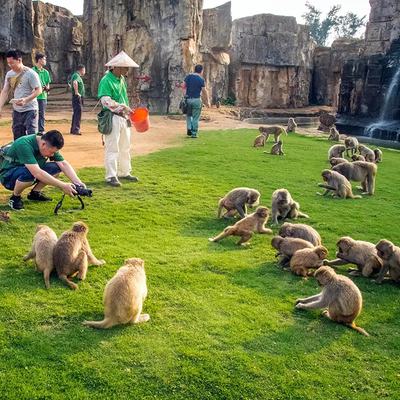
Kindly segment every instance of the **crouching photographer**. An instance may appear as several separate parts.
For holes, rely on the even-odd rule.
[[[22,192],[27,188],[34,185],[32,189],[27,196],[27,201],[50,201],[54,200],[42,194],[42,189],[47,185],[58,187],[67,195],[72,197],[78,194],[77,188],[88,190],[85,185],[79,178],[72,167],[62,156],[58,151],[64,147],[64,139],[61,133],[56,130],[51,130],[44,134],[36,134],[24,136],[19,138],[13,143],[4,156],[0,171],[0,181],[6,189],[13,191],[13,195],[10,197],[9,206],[14,210],[24,210],[24,205],[21,198]],[[73,183],[66,183],[57,179],[62,171]]]

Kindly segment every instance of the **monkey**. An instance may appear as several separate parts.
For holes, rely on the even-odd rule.
[[[286,130],[286,132],[290,133],[294,133],[296,132],[297,124],[294,119],[295,118],[291,118],[293,117],[289,118]]]
[[[268,140],[269,136],[270,135],[274,135],[274,139],[275,143],[277,143],[281,134],[284,133],[287,135],[287,132],[284,127],[277,125],[273,125],[271,126],[263,126],[259,127],[259,131],[266,137],[266,141]]]
[[[280,139],[278,142],[273,145],[270,152],[268,152],[264,151],[265,154],[278,155],[284,155],[283,151],[282,150],[282,143],[283,143]]]
[[[391,279],[397,282],[400,282],[400,248],[396,246],[391,242],[385,239],[381,239],[376,246],[377,256],[382,259],[383,265],[378,277],[374,282],[378,284],[382,283],[383,279],[388,272]]]
[[[53,259],[53,253],[55,246],[57,242],[57,238],[56,234],[52,229],[47,226],[43,225],[37,225],[36,231],[31,249],[28,255],[24,256],[23,260],[27,261],[30,259],[34,259],[35,267],[35,272],[43,272],[45,283],[46,288],[49,289],[50,287],[49,277],[51,272],[54,268]]]
[[[279,236],[284,237],[300,238],[305,240],[309,242],[315,246],[321,245],[321,238],[318,232],[313,228],[307,225],[303,224],[294,224],[286,222],[281,227],[278,232]]]
[[[306,248],[296,251],[290,261],[290,268],[285,268],[285,270],[290,270],[296,275],[302,276],[305,280],[312,273],[312,269],[316,269],[323,266],[323,261],[327,258],[328,250],[323,246],[318,246],[312,249]]]
[[[260,135],[256,137],[254,141],[253,147],[263,147],[265,146],[266,138],[264,135]]]
[[[60,279],[74,290],[78,290],[78,285],[68,280],[68,277],[72,277],[77,274],[78,279],[85,280],[88,264],[88,260],[94,265],[101,265],[105,264],[105,260],[98,260],[93,254],[91,250],[87,239],[88,227],[84,222],[79,221],[74,223],[72,229],[64,232],[60,237],[57,242],[53,252],[54,264]]]
[[[353,154],[351,158],[352,158],[352,161],[365,161],[365,158],[361,155]]]
[[[382,152],[379,148],[375,148],[373,151],[375,156],[375,158],[374,162],[376,163],[380,163],[382,160]]]
[[[341,163],[343,163],[350,162],[348,160],[344,158],[332,157],[329,161],[331,165],[331,167],[335,167],[333,166],[337,165]]]
[[[365,161],[370,162],[374,162],[375,160],[375,155],[373,151],[371,149],[364,145],[360,145],[358,146],[359,154],[365,157]]]
[[[98,328],[108,328],[118,324],[137,323],[149,321],[150,317],[148,314],[141,314],[143,303],[147,295],[146,277],[144,267],[144,261],[139,258],[131,258],[125,260],[125,266],[121,267],[110,281],[106,284],[103,297],[104,313],[104,319],[101,321],[83,321],[82,324]]]
[[[332,126],[330,129],[330,134],[328,138],[328,140],[333,141],[339,141],[340,138],[339,133],[336,128],[337,127]]]
[[[322,179],[328,183],[326,185],[319,183],[318,186],[326,189],[324,194],[317,192],[318,195],[322,195],[324,196],[332,190],[334,192],[333,197],[336,198],[344,199],[348,197],[351,198],[362,198],[362,196],[357,195],[353,195],[352,188],[349,181],[342,175],[338,172],[334,170],[328,170],[326,169],[322,171]],[[341,165],[346,165],[352,163],[343,163],[333,167],[336,168]]]
[[[268,219],[269,215],[269,209],[266,207],[258,207],[255,213],[251,214],[247,216],[243,219],[239,221],[233,226],[225,228],[221,234],[214,238],[209,238],[209,241],[213,242],[217,242],[222,239],[229,236],[240,236],[241,238],[236,244],[240,245],[248,241],[253,235],[253,231],[256,231],[261,234],[267,234],[272,233],[272,229],[266,229],[265,224]]]
[[[375,187],[375,180],[377,169],[377,165],[373,163],[364,161],[356,161],[349,163],[343,163],[335,166],[331,169],[345,176],[347,180],[352,181],[361,182],[361,187],[356,188],[363,190],[362,194],[366,194],[373,195]]]
[[[302,213],[299,210],[300,207],[298,203],[292,199],[289,191],[285,189],[278,189],[273,192],[272,198],[272,210],[273,226],[278,224],[278,214],[280,214],[281,219],[284,220],[285,218],[296,219],[299,217],[308,218],[310,217],[306,214]]]
[[[248,203],[250,208],[258,206],[260,198],[260,192],[254,189],[244,187],[242,188],[236,188],[232,190],[223,198],[219,202],[218,214],[218,218],[221,218],[222,210],[224,208],[228,211],[222,216],[225,218],[235,217],[238,212],[243,219],[247,214],[246,202]]]
[[[357,152],[358,146],[358,142],[357,138],[353,137],[347,137],[344,141],[346,150],[346,154],[348,158],[349,156],[349,149],[351,152],[351,156]]]
[[[295,252],[298,250],[306,248],[313,249],[314,247],[312,243],[303,239],[299,238],[286,237],[284,238],[280,236],[276,236],[271,239],[271,244],[277,251],[274,257],[282,256],[281,260],[278,264],[278,266],[283,266],[289,262]]]
[[[324,316],[337,323],[344,324],[350,328],[368,337],[370,335],[363,329],[356,326],[354,321],[361,312],[362,308],[362,295],[359,289],[350,278],[341,275],[337,275],[331,267],[327,266],[322,266],[314,274],[318,284],[322,289],[320,294],[306,298],[296,300],[296,309],[318,309],[329,308],[323,312]]]
[[[221,102],[219,101],[218,100],[215,104],[216,108],[220,108],[221,106]]]
[[[343,154],[345,150],[345,146],[344,145],[336,144],[338,145],[334,145],[329,149],[328,154],[328,158],[331,159],[332,157],[336,157],[343,158]]]
[[[382,260],[377,256],[375,246],[374,244],[368,242],[355,240],[350,237],[341,237],[336,244],[339,250],[336,255],[337,259],[331,261],[326,260],[323,265],[334,266],[346,265],[350,263],[355,264],[358,268],[349,268],[348,273],[354,277],[363,276],[368,277],[379,272],[382,266]]]
[[[11,216],[9,211],[4,211],[0,210],[0,220],[1,222],[5,222],[7,223],[11,220]]]

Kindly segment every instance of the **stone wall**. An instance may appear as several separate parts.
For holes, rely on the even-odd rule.
[[[47,63],[46,68],[50,71],[51,77],[53,83],[66,83],[81,61],[81,51],[83,43],[82,24],[78,18],[74,17],[72,13],[64,8],[39,1],[32,3],[33,24],[34,36],[34,48],[32,52],[31,66],[35,61],[35,53],[46,53]]]
[[[236,105],[241,106],[272,108],[303,107],[308,105],[311,81],[312,61],[312,56],[316,41],[309,35],[308,27],[297,24],[295,17],[286,17],[267,14],[262,14],[233,21],[233,47],[231,52],[230,79],[230,92],[237,100]]]
[[[232,45],[232,28],[231,3],[229,2],[221,6],[211,9],[203,10],[203,25],[200,49],[202,56],[202,61],[205,67],[204,71],[204,75],[212,104],[228,97],[229,71],[230,58],[228,53]]]
[[[400,2],[397,0],[370,0],[371,10],[365,36],[365,55],[368,56],[376,54],[385,54],[391,46],[394,40],[400,36]]]
[[[129,72],[127,80],[130,102],[132,107],[143,106],[149,107],[153,112],[163,112],[176,111],[183,91],[175,86],[182,82],[186,73],[193,70],[195,64],[202,60],[198,49],[198,45],[202,27],[202,16],[203,0],[179,0],[175,1],[165,0],[103,0],[86,0],[84,4],[84,49],[85,60],[90,78],[90,84],[92,91],[96,94],[98,84],[105,72],[104,64],[122,49],[141,67]],[[152,79],[148,82],[138,79],[146,76]]]
[[[360,50],[363,46],[364,40],[360,39],[342,38],[334,41],[331,47],[327,47],[319,46],[315,48],[313,59],[313,71],[312,84],[311,103],[319,105],[326,105],[334,107],[338,107],[338,99],[341,80],[342,68],[346,61],[359,58]]]

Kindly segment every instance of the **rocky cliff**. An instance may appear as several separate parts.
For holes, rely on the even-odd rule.
[[[326,105],[334,107],[338,107],[338,99],[343,65],[350,59],[358,59],[360,52],[364,44],[364,40],[360,39],[346,38],[338,39],[333,42],[331,47],[325,47],[319,46],[315,48],[313,59],[313,69],[312,84],[311,103],[319,105]]]
[[[309,35],[308,27],[297,24],[295,17],[286,17],[267,14],[262,14],[233,21],[233,47],[231,52],[230,81],[230,89],[232,94],[237,100],[237,105],[242,106],[269,108],[302,107],[309,104],[312,64],[312,55],[315,45],[314,39]]]
[[[51,75],[52,83],[66,83],[81,60],[81,50],[83,42],[82,25],[79,19],[73,16],[71,12],[64,8],[39,1],[34,1],[32,5],[34,40],[34,48],[32,51],[32,59],[31,64],[35,62],[34,58],[36,53],[44,53],[47,57],[47,68]]]
[[[186,72],[193,71],[193,67],[201,58],[198,48],[202,27],[202,0],[155,0],[86,0],[84,4],[84,48],[85,62],[90,73],[90,85],[95,93],[105,70],[104,64],[122,49],[141,67],[133,69],[128,75],[127,81],[131,106],[135,108],[139,105],[148,107],[154,112],[163,112],[176,111],[183,91],[175,86],[182,82]],[[147,76],[151,77],[150,81],[139,79]]]

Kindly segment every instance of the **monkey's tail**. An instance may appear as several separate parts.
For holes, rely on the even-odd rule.
[[[79,289],[78,285],[77,285],[74,283],[68,280],[67,276],[64,274],[62,275],[60,275],[59,278],[72,289],[74,290],[78,290]]]
[[[104,318],[104,320],[100,321],[86,321],[86,320],[81,323],[84,325],[91,326],[95,328],[108,328],[116,324],[111,320],[108,318]]]
[[[265,151],[262,153],[267,154],[272,154],[269,152]]]
[[[301,212],[298,212],[298,216],[301,217],[306,218],[310,218],[308,215]]]
[[[362,196],[358,195],[354,195],[351,197],[349,197],[354,199],[355,198],[362,198]]]
[[[371,337],[370,336],[365,330],[360,327],[357,327],[354,322],[354,321],[351,323],[347,324],[347,326],[354,330],[355,330],[361,334],[367,337]]]

